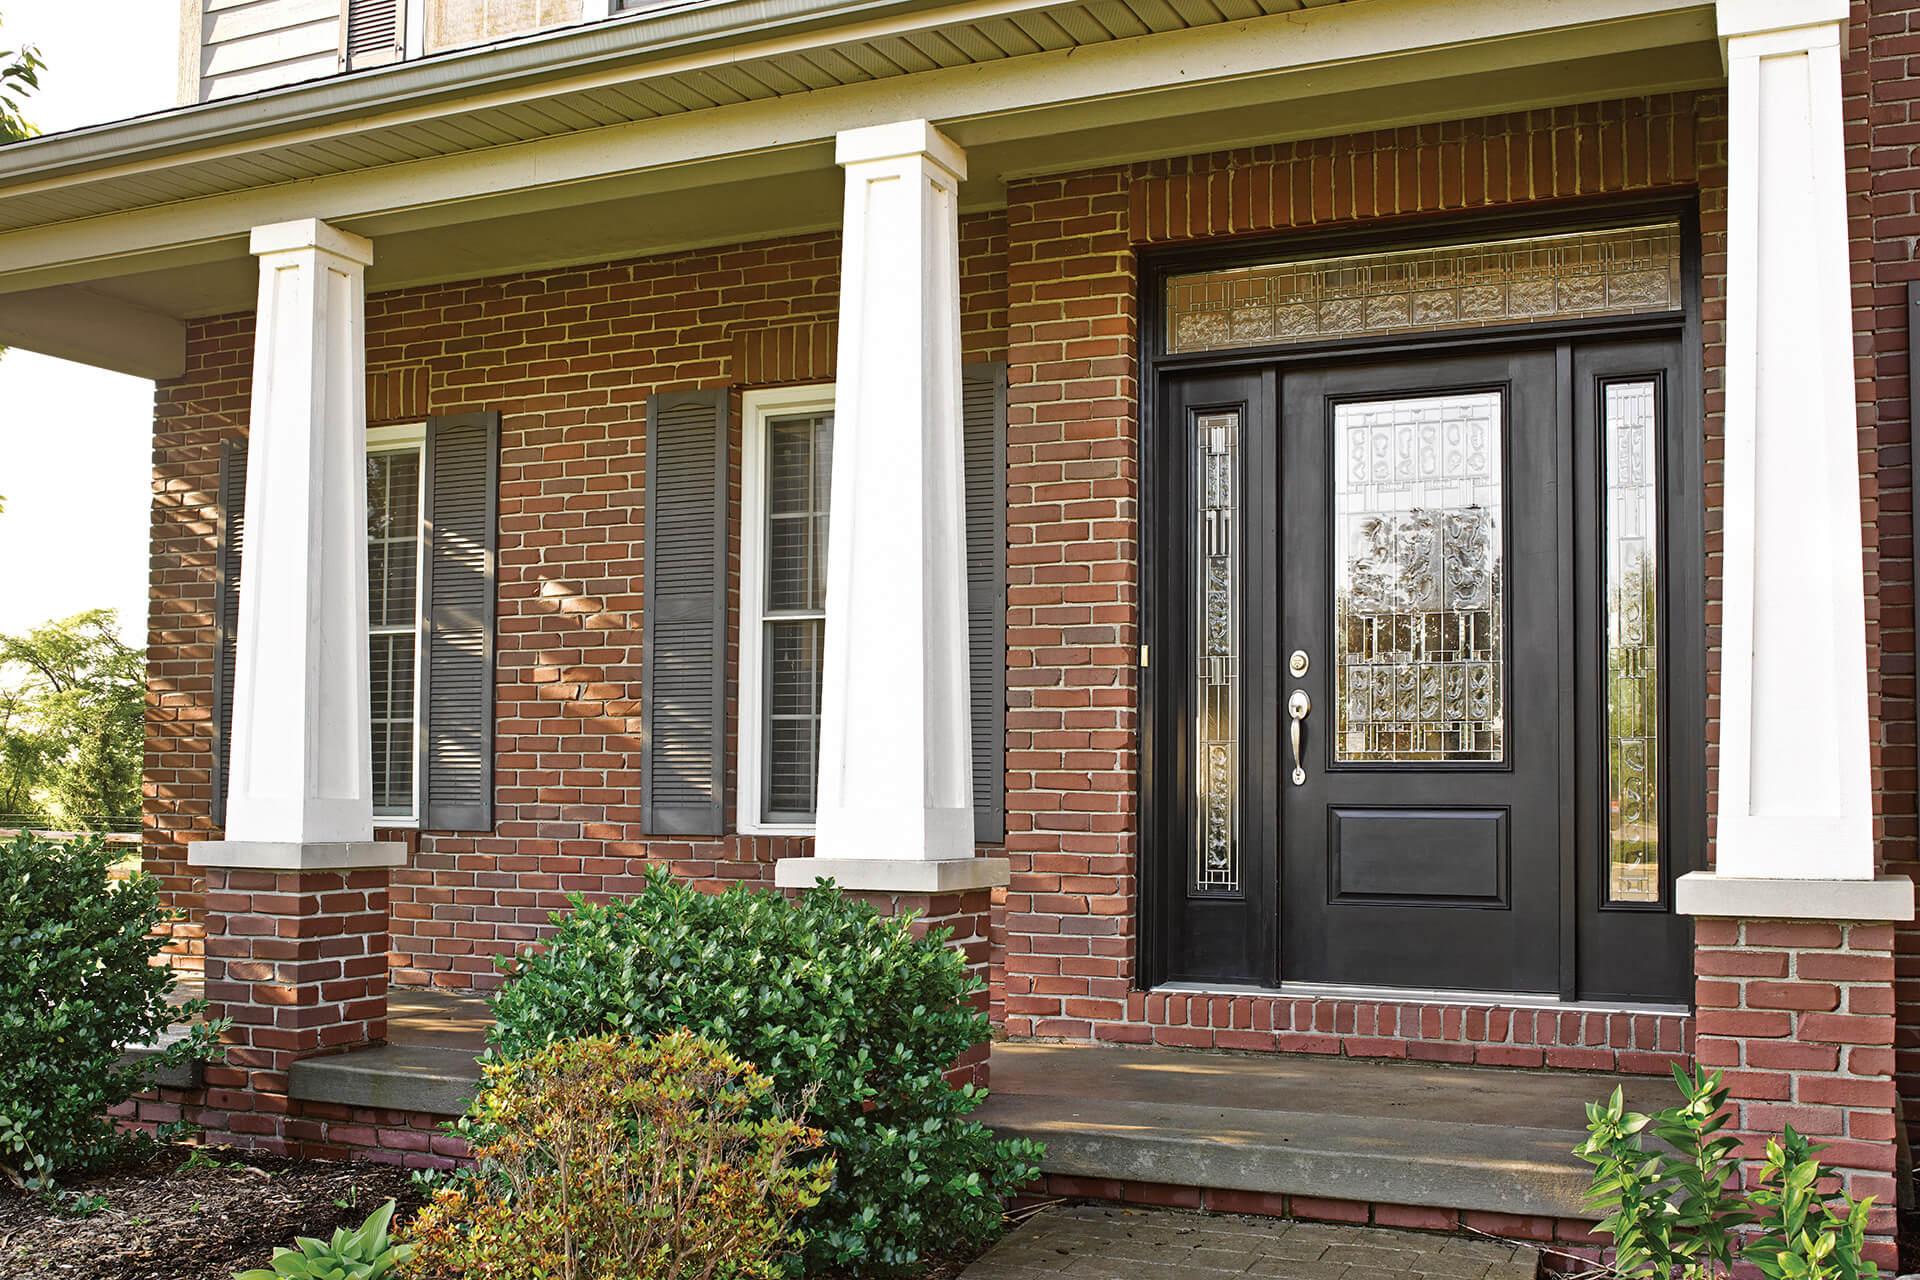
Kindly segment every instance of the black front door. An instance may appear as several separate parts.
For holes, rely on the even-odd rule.
[[[1286,747],[1281,779],[1281,969],[1292,980],[1544,992],[1557,987],[1561,714],[1561,493],[1554,353],[1550,350],[1304,371],[1283,379],[1280,460],[1280,733]]]
[[[1689,807],[1668,804],[1670,785],[1698,788],[1686,722],[1700,711],[1677,697],[1669,669],[1686,674],[1697,632],[1672,629],[1697,608],[1697,581],[1667,573],[1663,557],[1699,555],[1689,538],[1669,538],[1670,516],[1698,509],[1672,442],[1691,429],[1674,341],[1594,340],[1452,353],[1290,361],[1163,376],[1155,409],[1155,615],[1150,658],[1155,717],[1148,760],[1160,855],[1150,969],[1160,981],[1335,984],[1676,1001],[1686,997],[1685,923],[1671,912],[1671,883],[1693,832]]]

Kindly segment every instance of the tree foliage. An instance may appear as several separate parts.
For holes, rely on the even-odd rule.
[[[117,634],[117,614],[112,610],[90,610],[14,635],[0,635],[0,821],[55,821],[71,829],[109,828],[138,818],[144,741],[144,660],[142,651],[126,645]]]
[[[39,74],[45,67],[36,48],[30,45],[21,45],[15,48],[0,48],[0,143],[22,139],[36,135],[38,131],[23,115],[25,99],[39,87]]]

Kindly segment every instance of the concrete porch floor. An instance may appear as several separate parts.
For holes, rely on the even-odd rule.
[[[1235,1054],[1171,1049],[1003,1042],[993,1048],[991,1097],[977,1116],[1000,1132],[1044,1140],[1047,1174],[1567,1219],[1589,1217],[1582,1200],[1589,1170],[1570,1152],[1584,1135],[1584,1104],[1623,1085],[1631,1105],[1644,1111],[1667,1103],[1672,1086],[1658,1078],[1509,1070],[1281,1054]],[[397,988],[390,995],[389,1044],[295,1064],[291,1084],[295,1096],[314,1101],[452,1115],[462,1110],[476,1083],[489,1015],[483,998]]]
[[[1279,1221],[1271,1219],[1086,1205],[1048,1208],[1014,1230],[963,1273],[962,1280],[1208,1280],[1244,1277],[1262,1280],[1535,1280],[1541,1255],[1533,1248],[1497,1240],[1454,1238],[1374,1228]]]

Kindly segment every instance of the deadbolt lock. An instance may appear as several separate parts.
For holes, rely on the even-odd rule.
[[[1310,666],[1310,660],[1305,650],[1297,649],[1291,653],[1288,664],[1289,674],[1296,678],[1302,677],[1307,674]]]

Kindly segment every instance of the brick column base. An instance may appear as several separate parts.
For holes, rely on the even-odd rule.
[[[384,1041],[387,1015],[389,870],[384,867],[342,870],[260,870],[207,865],[205,967],[209,1018],[231,1018],[225,1061],[206,1068],[206,1123],[211,1140],[287,1153],[301,1140],[288,1126],[299,1111],[288,1094],[288,1069],[297,1060]]]
[[[1885,1271],[1895,1267],[1897,1089],[1893,1078],[1894,1008],[1893,926],[1887,923],[1768,919],[1700,918],[1696,922],[1697,1061],[1724,1073],[1750,1186],[1764,1157],[1765,1140],[1788,1125],[1827,1147],[1822,1159],[1838,1171],[1850,1195],[1876,1197],[1870,1220],[1870,1256]]]

